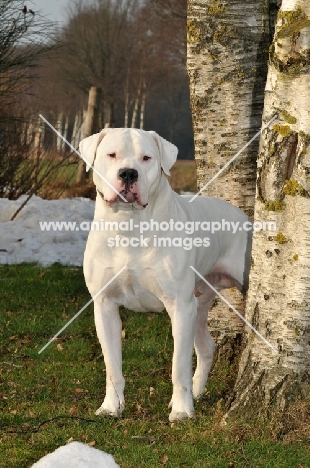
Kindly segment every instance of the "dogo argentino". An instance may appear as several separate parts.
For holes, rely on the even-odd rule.
[[[249,220],[243,212],[230,204],[218,199],[201,196],[190,202],[190,198],[178,195],[172,190],[166,177],[176,160],[178,149],[153,131],[115,128],[103,130],[99,133],[83,139],[80,144],[81,155],[94,169],[93,179],[97,190],[94,219],[99,224],[103,222],[111,229],[90,230],[84,257],[84,273],[87,286],[93,298],[126,264],[127,268],[94,300],[95,325],[106,365],[106,394],[103,402],[96,414],[120,415],[124,408],[124,379],[122,373],[122,325],[119,313],[119,305],[138,312],[167,310],[171,320],[174,345],[172,368],[173,395],[170,404],[170,421],[190,417],[194,415],[193,398],[197,398],[203,393],[213,359],[214,344],[207,327],[207,314],[215,294],[192,270],[191,265],[219,291],[224,288],[236,287],[241,290],[247,286],[251,237],[251,230],[242,228],[243,224],[249,225]],[[197,369],[192,377],[192,361],[193,347],[197,355]],[[226,229],[216,230],[209,227],[214,226],[222,226]],[[240,227],[228,229],[228,225]],[[151,227],[145,232],[146,226]]]

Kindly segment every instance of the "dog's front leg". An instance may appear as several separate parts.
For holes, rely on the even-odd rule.
[[[183,419],[192,417],[194,414],[192,391],[192,363],[195,329],[197,313],[197,302],[194,296],[190,301],[182,301],[178,300],[173,306],[166,308],[171,319],[172,325],[172,331],[174,342],[174,349],[172,367],[172,372],[173,394],[169,407],[173,408],[169,417],[170,421]]]
[[[97,334],[103,353],[106,369],[106,393],[105,398],[101,406],[96,412],[97,415],[106,414],[114,416],[120,416],[124,408],[124,379],[122,373],[122,344],[121,339],[122,323],[119,314],[119,308],[117,304],[104,302],[99,298],[94,301],[94,306],[95,322]]]

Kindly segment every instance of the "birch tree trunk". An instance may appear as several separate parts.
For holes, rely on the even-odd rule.
[[[135,100],[133,112],[132,117],[131,128],[135,128],[137,124],[137,119],[139,106],[143,83],[143,78],[141,77],[139,81],[136,98]]]
[[[310,20],[310,0],[283,0],[278,16],[275,36],[270,52],[269,68],[265,96],[264,118],[265,122],[276,113],[279,119],[261,135],[255,209],[255,221],[275,220],[277,224],[276,232],[260,231],[255,234],[252,255],[253,262],[251,271],[246,313],[247,319],[279,350],[277,355],[256,337],[247,331],[247,345],[242,355],[235,390],[236,396],[228,414],[247,409],[265,409],[271,406],[282,410],[290,403],[309,394],[310,386],[310,200]]]
[[[146,82],[144,77],[143,79],[143,84],[142,95],[140,111],[140,129],[144,129],[145,114],[146,96]]]
[[[130,71],[130,67],[128,67],[127,71],[125,89],[125,93],[124,91],[125,96],[125,100],[124,105],[125,105],[124,114],[124,127],[126,128],[128,127],[129,119],[129,81]]]
[[[82,122],[82,113],[77,113],[75,117],[74,122],[71,140],[71,144],[76,148],[77,148],[79,141],[83,138],[79,138],[80,136],[80,130]]]
[[[239,0],[222,1],[212,0],[188,0],[188,49],[187,66],[189,75],[197,173],[197,185],[200,190],[260,129],[263,107],[263,96],[267,73],[268,49],[270,43],[269,2],[258,0],[247,1]],[[223,198],[242,209],[249,215],[253,217],[254,209],[256,165],[258,143],[254,142],[244,152],[224,173],[211,184],[203,194]],[[220,300],[216,300],[217,306],[212,308],[209,315],[209,326],[212,334],[221,350],[234,354],[234,338],[240,337],[243,330],[243,322],[223,305]],[[242,313],[244,309],[243,298],[241,294],[231,291],[224,291],[225,297]]]
[[[66,140],[70,139],[68,138],[69,128],[69,118],[67,115],[64,119],[63,131],[63,135],[66,139]],[[65,141],[63,140],[62,139],[62,144],[61,148],[62,152],[65,152],[67,149],[67,145]]]
[[[56,128],[60,134],[64,136],[63,134],[64,126],[64,116],[62,112],[58,115],[58,118],[56,124]],[[57,134],[56,137],[56,147],[58,152],[61,152],[63,148],[63,144],[62,146],[63,140]]]
[[[34,138],[34,161],[33,182],[33,189],[35,190],[37,186],[39,173],[40,163],[40,159],[42,151],[43,135],[43,129],[41,125],[39,123],[39,126]],[[36,194],[36,191],[33,193]]]

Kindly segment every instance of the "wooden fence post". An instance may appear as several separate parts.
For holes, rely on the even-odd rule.
[[[102,99],[102,92],[101,88],[95,87],[91,87],[89,93],[88,106],[87,113],[85,121],[83,139],[98,131],[99,127],[101,109]],[[81,159],[78,164],[77,183],[85,183],[86,178],[85,162]]]

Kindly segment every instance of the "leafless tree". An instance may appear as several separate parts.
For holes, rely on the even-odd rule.
[[[102,110],[104,115],[101,125],[130,126],[156,130],[168,139],[173,136],[175,144],[179,146],[183,155],[189,156],[192,151],[192,133],[189,104],[189,96],[185,65],[186,51],[186,3],[182,1],[183,15],[177,16],[165,9],[159,13],[151,0],[144,1],[132,0],[117,2],[109,0],[94,0],[89,2],[81,1],[71,11],[68,23],[59,33],[59,40],[63,45],[50,61],[45,59],[41,64],[40,72],[41,76],[40,85],[34,90],[39,99],[32,102],[32,107],[45,113],[55,125],[59,119],[60,114],[69,115],[72,129],[77,115],[81,115],[87,106],[89,89],[93,86],[102,88]],[[179,3],[174,0],[170,3],[181,11]]]
[[[32,175],[33,165],[26,164],[26,154],[31,151],[31,138],[25,137],[25,122],[30,120],[30,114],[28,108],[28,98],[32,91],[32,84],[36,74],[38,60],[45,55],[55,47],[52,31],[52,24],[33,11],[29,11],[26,5],[21,0],[2,0],[0,4],[0,137],[0,196],[7,196],[11,198],[15,198],[31,188],[33,184]]]
[[[0,41],[1,45],[0,56],[0,95],[2,108],[16,101],[16,95],[29,89],[30,80],[33,76],[31,72],[37,64],[38,59],[51,49],[51,45],[53,42],[51,31],[51,24],[38,15],[31,13],[20,0],[2,0],[0,4]]]
[[[91,86],[101,87],[103,91],[103,104],[105,112],[104,123],[112,125],[115,121],[124,126],[143,126],[145,122],[144,111],[147,107],[148,97],[154,88],[158,89],[160,82],[164,90],[167,73],[177,73],[175,69],[185,62],[185,23],[183,29],[179,27],[178,18],[168,26],[166,19],[159,16],[150,1],[143,4],[137,0],[114,2],[110,0],[95,0],[87,3],[81,0],[71,11],[70,18],[60,37],[64,46],[59,60],[55,62],[52,74],[57,72],[63,87],[67,89],[69,95],[83,93],[85,102]]]

